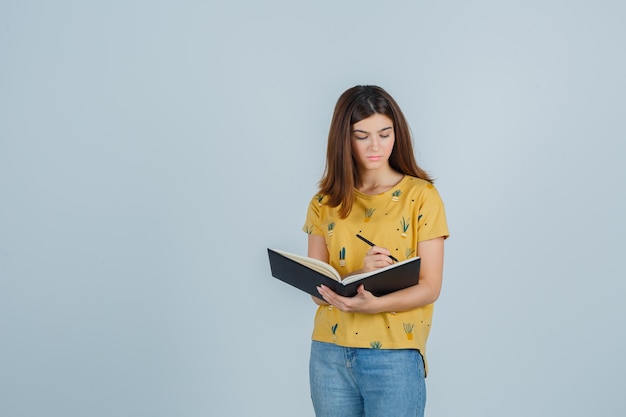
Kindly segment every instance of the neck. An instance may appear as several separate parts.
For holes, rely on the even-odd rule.
[[[404,175],[394,170],[389,167],[389,168],[383,171],[379,171],[371,172],[373,171],[360,172],[360,182],[357,186],[357,189],[364,194],[379,194],[389,190],[401,181]]]

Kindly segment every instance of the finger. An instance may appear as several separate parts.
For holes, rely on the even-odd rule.
[[[388,256],[392,253],[386,248],[378,246],[373,246],[368,253],[371,252],[372,255],[380,254]]]
[[[338,297],[336,293],[324,285],[321,285],[317,287],[318,291],[326,302],[327,302],[331,305],[334,305],[337,301],[337,297]]]
[[[378,268],[384,267],[392,264],[393,263],[390,257],[385,255],[379,255],[375,260],[374,265]]]
[[[316,287],[318,292],[324,300],[328,302],[328,301],[326,293],[326,288],[322,285]]]
[[[363,284],[362,284],[357,287],[357,293],[361,295],[365,295],[366,293],[366,291]]]
[[[360,297],[367,298],[373,297],[373,294],[369,291],[362,285],[357,288],[357,293]]]

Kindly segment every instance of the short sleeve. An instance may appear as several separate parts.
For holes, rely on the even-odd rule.
[[[421,194],[419,203],[417,216],[418,222],[418,242],[432,239],[440,237],[448,238],[449,234],[446,217],[444,204],[437,190],[432,184],[428,184]]]
[[[309,234],[318,235],[324,235],[323,229],[321,227],[321,213],[323,205],[323,198],[325,197],[317,193],[311,200],[308,207],[306,217],[305,223],[302,229],[305,233]]]

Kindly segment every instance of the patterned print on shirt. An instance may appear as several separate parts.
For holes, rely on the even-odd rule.
[[[382,343],[379,341],[373,341],[369,343],[371,344],[370,345],[371,349],[381,349],[382,347]]]
[[[365,222],[369,222],[370,221],[373,214],[376,209],[374,208],[365,208],[365,215],[364,220]]]
[[[339,251],[339,265],[341,266],[345,266],[346,263],[345,258],[346,251],[345,247],[341,247],[343,248]]]
[[[412,323],[403,323],[403,327],[405,332],[407,336],[407,340],[413,340],[413,332],[414,324]]]
[[[335,226],[335,222],[332,222],[328,224],[327,228],[328,232],[328,236],[332,236],[334,232],[333,231]]]
[[[400,224],[401,222],[402,230],[401,237],[404,238],[406,238],[406,233],[410,225],[410,217],[406,219],[405,218],[403,215]]]
[[[395,190],[392,194],[392,196],[391,200],[395,202],[398,202],[399,200],[399,198],[402,193],[402,191],[398,189],[399,190]]]

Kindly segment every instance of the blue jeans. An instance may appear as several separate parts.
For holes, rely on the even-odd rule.
[[[312,341],[309,367],[311,395],[316,417],[423,417],[426,398],[425,376],[423,360],[419,351],[411,349],[402,349],[398,350],[347,348],[332,344]]]

